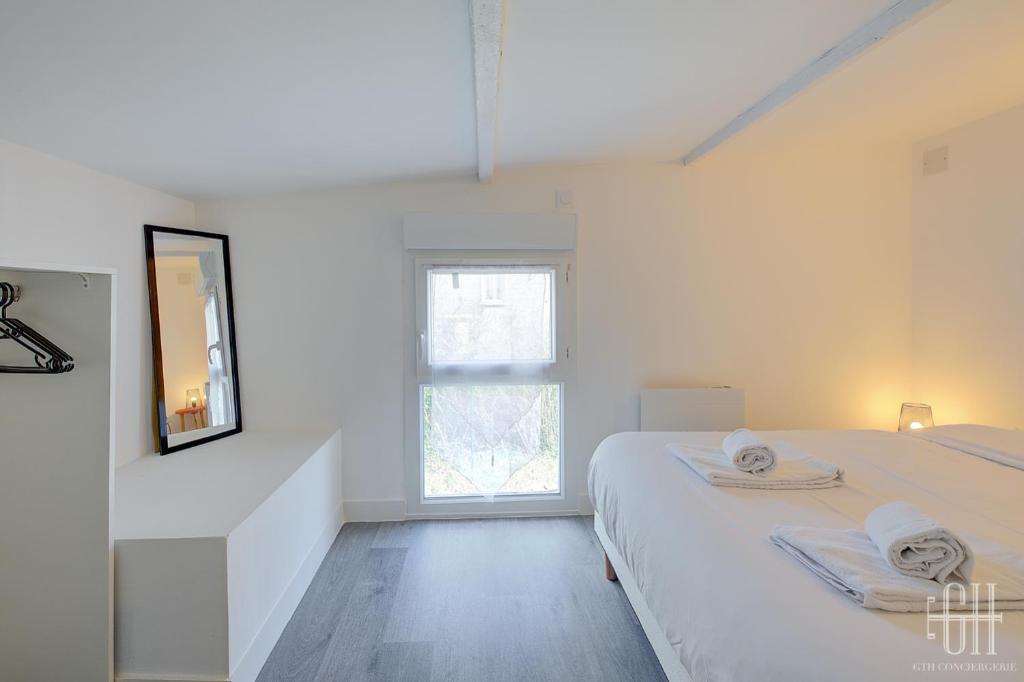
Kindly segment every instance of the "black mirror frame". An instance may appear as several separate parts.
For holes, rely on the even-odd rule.
[[[144,228],[151,327],[154,392],[156,404],[157,435],[160,455],[166,455],[234,435],[242,432],[242,417],[234,316],[232,282],[229,249],[229,239],[227,235],[195,230],[151,225],[146,224]],[[169,447],[158,300],[154,240],[154,232],[191,236],[219,240],[222,245],[228,332],[236,423],[233,429]]]

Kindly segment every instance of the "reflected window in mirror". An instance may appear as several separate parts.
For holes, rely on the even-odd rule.
[[[241,422],[228,242],[227,236],[204,232],[146,225],[145,232],[152,328],[157,429],[161,454],[165,454],[240,432]]]

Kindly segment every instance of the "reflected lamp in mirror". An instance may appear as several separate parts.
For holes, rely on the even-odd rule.
[[[931,406],[927,404],[906,402],[902,404],[900,414],[898,431],[902,431],[915,430],[934,426],[934,424]]]
[[[228,237],[213,233],[146,225],[145,235],[152,333],[157,426],[160,454],[166,454],[241,432],[241,420]]]

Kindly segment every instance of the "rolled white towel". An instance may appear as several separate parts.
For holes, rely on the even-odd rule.
[[[765,475],[773,471],[776,466],[776,454],[772,447],[758,439],[749,429],[741,428],[732,432],[724,438],[722,448],[726,455],[730,458],[738,470],[757,475]]]
[[[788,444],[780,441],[774,445],[778,455],[776,467],[769,473],[757,475],[739,470],[728,456],[718,448],[684,444],[670,444],[666,446],[667,452],[684,463],[712,486],[734,487],[767,490],[808,490],[832,487],[843,485],[843,471],[835,465],[818,460]]]
[[[987,589],[983,588],[977,593],[967,588],[962,601],[958,599],[943,600],[945,586],[939,582],[907,576],[891,568],[869,536],[861,530],[788,526],[775,526],[770,536],[772,541],[829,584],[864,607],[899,612],[924,612],[931,608],[946,608],[955,611],[989,608]],[[973,581],[983,585],[990,583],[995,585],[995,608],[999,610],[1024,610],[1024,555],[1012,549],[975,537],[971,539],[978,553]]]
[[[877,547],[887,563],[903,575],[932,580],[942,583],[951,582],[968,583],[973,563],[973,554],[969,546],[953,533],[906,502],[894,502],[880,506],[870,513],[864,523],[865,531]]]

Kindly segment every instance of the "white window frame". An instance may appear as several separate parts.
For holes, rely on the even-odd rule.
[[[409,348],[412,356],[406,367],[406,450],[407,512],[410,517],[520,514],[576,511],[578,504],[574,493],[580,487],[572,455],[575,396],[576,363],[575,354],[576,333],[575,258],[573,252],[500,252],[433,252],[410,255],[412,307],[411,314],[412,330]],[[557,493],[502,493],[493,497],[475,496],[444,498],[425,496],[423,457],[422,404],[422,386],[448,383],[485,384],[509,383],[514,384],[542,383],[560,385],[560,434],[559,489]],[[553,360],[548,362],[479,363],[481,371],[475,371],[472,363],[459,363],[457,372],[447,372],[444,364],[430,366],[429,301],[429,271],[436,268],[483,268],[503,266],[553,270],[552,322]],[[517,363],[531,366],[531,373],[524,377],[514,370]]]

